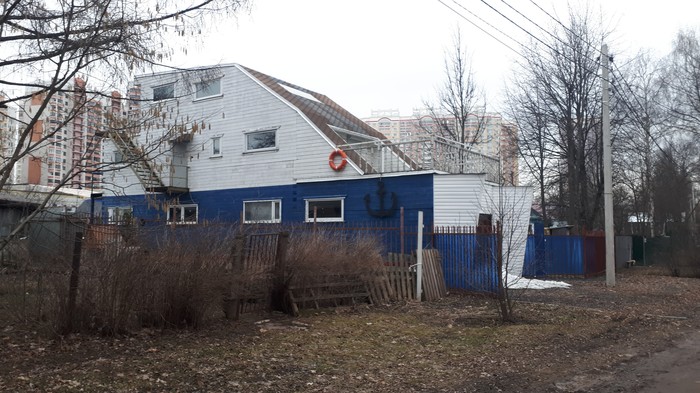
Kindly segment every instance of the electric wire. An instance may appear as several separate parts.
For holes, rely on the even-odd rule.
[[[545,46],[552,51],[552,53],[563,58],[568,61],[575,64],[576,61],[567,55],[535,35],[527,29],[521,26],[516,22],[504,14],[485,0],[481,0],[485,5],[522,31],[523,31],[535,40]],[[597,69],[592,69],[585,64],[580,64],[584,70],[593,74],[598,78],[602,80],[604,79]],[[579,36],[572,32],[574,36],[580,39],[595,51],[602,53],[600,49],[583,39]],[[593,59],[585,54],[581,54],[587,61],[595,62],[599,68],[600,66],[600,59]],[[566,49],[575,50],[571,45],[558,38],[557,39]],[[521,44],[521,48],[528,49],[535,54],[534,50]],[[504,1],[505,4],[512,8],[521,15],[524,15],[515,9]],[[524,55],[521,55],[527,60],[531,60]],[[610,79],[606,81],[610,84]],[[548,34],[554,36],[554,35],[548,32]],[[567,31],[571,31],[568,27]],[[529,20],[526,16],[525,18]]]
[[[547,47],[554,53],[563,57],[569,61],[573,61],[567,56],[562,54],[557,50],[542,40],[494,7],[485,0],[480,0],[484,4],[534,39]],[[602,55],[602,51],[593,45],[568,27],[537,4],[534,0],[530,0],[534,5],[575,37],[579,39],[598,52]],[[504,0],[500,0],[514,11],[534,25],[547,33],[569,49],[573,49],[568,43],[564,42],[547,30],[543,28]],[[453,0],[454,3],[477,18],[513,41],[519,44],[524,48],[526,48],[516,40],[475,14],[462,5]],[[622,73],[617,69],[620,79],[640,107],[643,107],[639,98],[627,81]],[[638,110],[625,99],[625,94],[619,94],[621,100],[636,118],[639,122],[642,117],[638,112]],[[645,130],[658,148],[663,151],[656,138],[651,135],[649,131]],[[452,10],[457,14],[461,16],[457,11],[438,0],[444,5]],[[603,76],[594,71],[595,76],[603,80]],[[607,81],[614,88],[616,87],[608,77]],[[614,69],[610,66],[611,75],[614,75]],[[495,37],[479,27],[480,29],[494,38]],[[522,56],[527,60],[527,57],[521,53],[518,53]],[[506,45],[510,50],[515,51],[511,47]],[[586,56],[588,60],[594,60]],[[586,69],[590,72],[594,70]],[[618,93],[623,93],[618,89]],[[498,41],[505,45],[502,41]]]
[[[520,52],[514,49],[510,46],[480,26],[475,23],[441,0],[436,0],[444,6],[449,9],[454,13],[480,30],[515,53],[522,56]],[[521,44],[515,40],[516,43]]]
[[[558,41],[563,45],[568,46],[563,40],[554,34],[549,30],[544,28],[520,11],[504,0],[500,0],[503,3],[519,15],[535,26],[546,33],[553,38]]]

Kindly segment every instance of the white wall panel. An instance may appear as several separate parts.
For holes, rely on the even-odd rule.
[[[435,225],[440,226],[476,226],[478,216],[481,208],[484,190],[485,175],[463,174],[451,174],[447,175],[434,175],[434,217]]]
[[[487,183],[485,187],[485,199],[487,203],[487,208],[492,212],[494,221],[502,222],[504,262],[509,273],[521,277],[524,260],[533,195],[533,187],[512,187],[506,186],[500,187],[494,184]]]
[[[167,107],[162,111],[165,123],[184,122],[190,127],[195,120],[198,125],[204,124],[187,144],[189,189],[193,191],[290,184],[297,180],[321,178],[342,178],[358,176],[358,172],[349,165],[342,171],[333,171],[328,164],[328,156],[334,149],[315,128],[293,107],[234,65],[222,67],[222,96],[193,101],[192,87],[188,91],[187,83],[201,80],[196,77],[177,74],[162,74],[140,77],[138,81],[142,87],[142,96],[147,100],[152,97],[152,87],[176,80],[176,93],[180,98],[162,103]],[[277,150],[245,153],[245,132],[269,128],[277,128]],[[168,151],[172,145],[164,143],[150,155],[156,166],[167,177],[170,163]],[[151,128],[140,136],[140,141],[144,146],[157,138],[163,131],[163,126]],[[211,140],[212,136],[221,136],[221,157],[211,157]],[[114,179],[130,182],[129,175],[121,171]],[[128,192],[136,191],[132,187],[128,187]]]

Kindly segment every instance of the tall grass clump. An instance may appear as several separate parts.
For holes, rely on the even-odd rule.
[[[346,232],[335,229],[321,229],[316,231],[298,230],[291,231],[288,249],[284,261],[284,268],[278,272],[274,290],[279,295],[284,294],[289,286],[300,287],[312,287],[327,283],[351,280],[368,280],[384,269],[384,264],[382,256],[383,248],[380,240],[375,236],[354,232]],[[287,304],[278,297],[277,308],[289,312]]]
[[[77,330],[87,330],[109,335],[117,334],[144,327],[167,328],[198,327],[221,306],[226,284],[226,269],[229,260],[232,228],[218,226],[199,226],[195,227],[169,227],[131,235],[132,242],[125,244],[120,242],[95,250],[86,250],[81,268],[79,294],[73,323]]]

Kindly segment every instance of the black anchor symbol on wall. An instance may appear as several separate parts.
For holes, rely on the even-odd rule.
[[[384,184],[381,179],[378,183],[377,194],[379,198],[379,209],[377,210],[372,209],[370,206],[371,199],[370,194],[366,194],[364,198],[366,209],[369,214],[374,217],[389,217],[393,215],[396,210],[398,206],[398,199],[395,193],[391,191],[391,196],[392,204],[390,208],[386,209],[385,206],[385,196],[387,193],[384,188]]]

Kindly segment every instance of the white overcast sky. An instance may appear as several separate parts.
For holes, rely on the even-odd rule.
[[[186,67],[228,63],[238,63],[306,88],[325,94],[358,117],[368,117],[372,109],[399,109],[403,115],[410,115],[413,107],[421,107],[423,100],[431,98],[442,79],[444,53],[450,46],[455,29],[459,27],[471,56],[477,79],[488,93],[491,109],[498,109],[500,91],[510,74],[515,54],[435,0],[255,0],[249,13],[239,14],[237,21],[230,20],[215,27],[201,44],[190,43],[187,55],[175,55],[173,65]],[[588,3],[591,10],[603,12],[605,24],[614,31],[610,49],[617,59],[629,57],[642,48],[649,48],[662,55],[669,51],[673,39],[681,27],[700,27],[700,3],[696,0],[635,1],[631,0],[592,0]],[[527,40],[526,34],[491,10],[480,0],[443,1],[496,36],[499,34],[468,12],[465,8],[522,42]],[[555,23],[528,0],[507,0],[508,3],[545,28]],[[517,15],[502,0],[487,0],[489,4],[501,10],[538,37],[545,38],[547,34]],[[552,15],[564,17],[568,11],[566,1],[533,0]],[[572,2],[574,8],[583,2]]]

